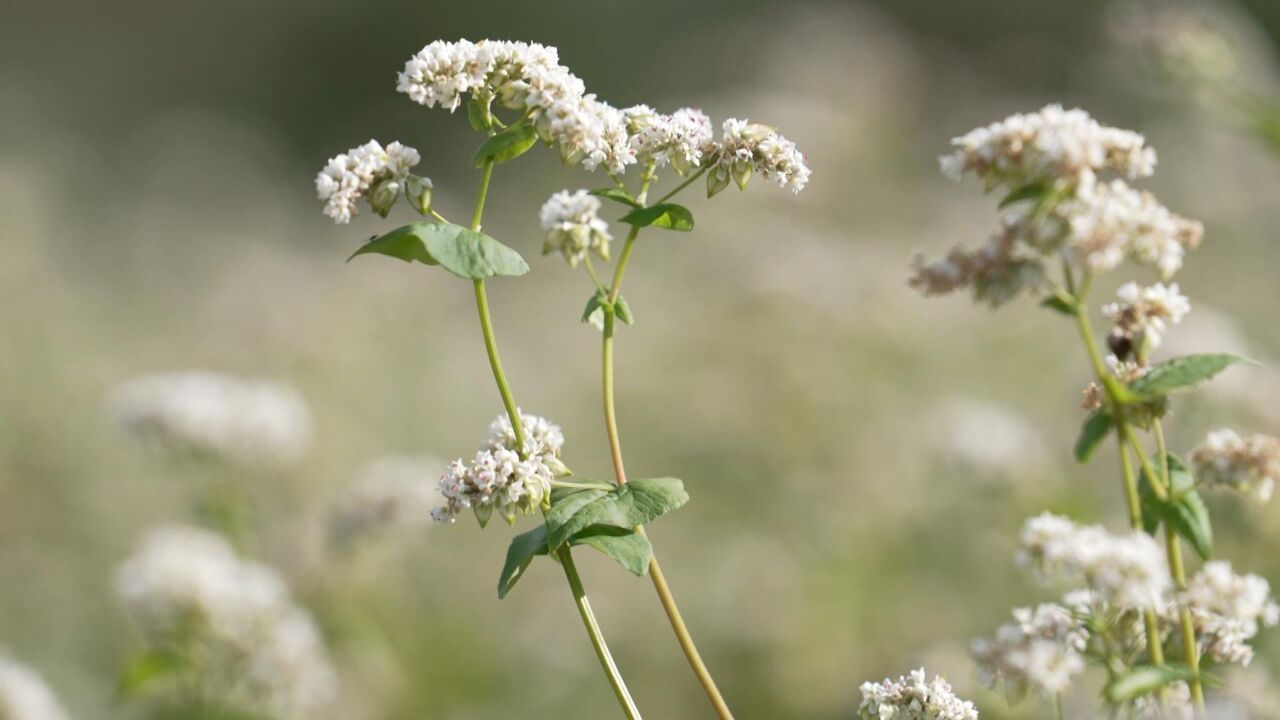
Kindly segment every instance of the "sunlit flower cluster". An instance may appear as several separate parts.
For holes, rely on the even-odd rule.
[[[1191,611],[1203,652],[1215,662],[1248,665],[1253,657],[1253,649],[1248,643],[1263,626],[1274,626],[1280,619],[1280,608],[1272,597],[1268,581],[1256,575],[1236,575],[1229,562],[1221,561],[1210,561],[1188,583],[1181,599]]]
[[[977,720],[978,712],[973,703],[958,698],[947,681],[938,675],[930,682],[923,667],[895,680],[887,679],[879,683],[867,682],[861,686],[862,701],[858,710],[858,718],[865,720]]]
[[[143,377],[124,383],[113,390],[108,404],[118,421],[127,429],[177,455],[215,458],[246,467],[282,465],[298,461],[310,444],[311,418],[306,403],[294,388],[264,380],[238,378],[206,371],[185,371]]]
[[[522,454],[513,428],[508,418],[501,416],[492,423],[486,447],[480,450],[469,465],[458,459],[451,462],[439,481],[439,489],[447,504],[432,510],[432,517],[440,522],[453,523],[462,512],[470,508],[483,527],[495,511],[512,524],[518,513],[532,513],[549,501],[552,480],[570,473],[559,457],[564,439],[561,428],[542,417],[521,413],[522,425],[526,436]]]
[[[374,139],[366,143],[331,158],[323,170],[316,176],[315,185],[318,198],[325,202],[324,212],[338,224],[348,224],[358,211],[357,204],[363,197],[379,215],[385,216],[398,197],[407,190],[410,169],[421,161],[417,150],[394,141],[384,148]]]
[[[576,267],[590,251],[607,261],[609,257],[609,245],[612,238],[608,230],[608,223],[599,217],[601,201],[584,190],[571,191],[565,190],[553,194],[541,208],[540,221],[546,236],[542,253],[560,252],[571,267]]]
[[[731,180],[743,189],[754,172],[797,194],[807,185],[811,172],[803,156],[794,143],[779,134],[771,127],[746,120],[730,118],[724,121],[719,143],[709,143],[702,153],[713,162],[708,177],[709,195],[726,188]]]
[[[399,527],[413,527],[428,520],[438,499],[436,481],[445,463],[433,457],[392,455],[379,458],[372,462],[338,500],[330,519],[329,532],[330,540],[337,546],[346,547],[362,540]]]
[[[1140,134],[1101,125],[1081,110],[1065,110],[1053,104],[1034,114],[1016,115],[953,140],[956,151],[941,158],[943,173],[958,180],[969,173],[982,179],[989,189],[1002,188],[1007,192],[1001,210],[1000,229],[985,246],[975,250],[957,247],[944,257],[930,262],[917,255],[911,285],[927,295],[943,294],[970,287],[976,299],[997,307],[1024,291],[1036,291],[1044,285],[1046,259],[1061,254],[1079,270],[1098,272],[1113,269],[1126,259],[1156,269],[1162,279],[1168,279],[1181,268],[1186,251],[1199,246],[1203,225],[1172,213],[1148,193],[1135,190],[1120,179],[1103,181],[1100,173],[1116,173],[1135,179],[1153,174],[1156,156]]]
[[[1264,502],[1269,501],[1280,473],[1280,438],[1258,434],[1243,437],[1232,429],[1220,429],[1209,433],[1204,443],[1193,452],[1192,457],[1198,481],[1207,486],[1221,486],[1247,493]]]
[[[1063,517],[1046,513],[1027,520],[1022,530],[1018,558],[1020,563],[1030,568],[1043,580],[1056,580],[1068,583],[1082,583],[1111,605],[1120,608],[1159,608],[1169,587],[1169,579],[1162,548],[1149,536],[1140,532],[1113,534],[1099,526],[1080,526]]]
[[[1142,287],[1132,281],[1121,286],[1116,293],[1120,301],[1103,306],[1102,313],[1114,324],[1107,341],[1112,351],[1119,359],[1135,358],[1141,361],[1148,357],[1150,352],[1159,346],[1169,325],[1179,323],[1190,310],[1190,301],[1180,293],[1177,283],[1166,285],[1158,283],[1148,287]]]
[[[698,167],[702,161],[704,149],[711,145],[713,137],[712,123],[709,117],[700,111],[692,108],[682,108],[669,115],[658,113],[647,105],[637,105],[624,110],[628,125],[632,147],[638,157],[644,161],[652,160],[655,167],[672,166],[679,174],[683,175]]]
[[[284,580],[272,568],[239,558],[225,540],[211,532],[193,527],[173,526],[153,530],[117,572],[115,591],[154,647],[179,652],[198,652],[206,671],[201,683],[219,683],[217,689],[237,705],[287,719],[309,717],[334,697],[337,683],[317,629],[309,614],[293,602]]]
[[[0,720],[68,720],[69,716],[57,698],[45,682],[34,670],[0,653]]]
[[[1065,691],[1074,677],[1085,669],[1084,654],[1090,637],[1082,619],[1072,610],[1061,605],[1046,603],[1033,608],[1018,608],[1013,611],[1013,622],[998,628],[993,639],[980,639],[973,642],[972,653],[986,684],[993,687],[1001,681],[1016,694],[1030,689],[1050,697]]]

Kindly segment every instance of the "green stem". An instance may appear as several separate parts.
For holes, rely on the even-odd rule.
[[[702,167],[697,172],[692,174],[674,188],[659,199],[655,204],[660,204],[668,200],[690,185],[699,178],[706,172],[706,168]]]
[[[719,720],[733,720],[733,715],[703,660],[689,631],[663,573],[655,552],[650,561],[649,575],[680,647]],[[610,309],[605,310],[602,349],[602,382],[604,416],[617,485],[624,485],[627,481],[615,409],[613,346],[616,319]],[[615,302],[620,292],[621,284],[639,231],[639,227],[633,227],[628,236],[614,273],[609,296],[610,303]],[[650,182],[648,178],[642,183],[640,198],[646,194]],[[643,535],[645,530],[638,526],[637,531]]]
[[[1065,720],[1064,706],[1062,693],[1056,693],[1054,701],[1055,709],[1055,714],[1056,720]]]
[[[1199,652],[1193,619],[1189,607],[1184,603],[1180,603],[1180,629],[1184,662],[1194,675],[1189,682],[1193,702],[1198,713],[1202,714],[1206,711],[1202,681],[1199,676]],[[1186,574],[1179,537],[1166,522],[1165,535],[1168,563],[1176,588],[1180,593],[1185,590],[1187,585]],[[1172,495],[1173,489],[1169,468],[1167,446],[1161,422],[1157,418],[1154,423],[1154,429],[1164,482]]]
[[[640,720],[640,714],[610,653],[607,644],[587,598],[569,548],[566,546],[557,552],[585,628],[608,680],[628,720]],[[505,408],[511,423],[521,455],[525,454],[525,433],[522,420],[500,359],[484,281],[476,278],[474,285],[477,310],[491,369]],[[479,230],[494,164],[491,160],[484,164],[471,224],[473,230]]]

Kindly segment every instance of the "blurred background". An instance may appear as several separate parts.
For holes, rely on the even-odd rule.
[[[777,0],[517,3],[153,2],[3,3],[0,30],[0,647],[39,670],[78,718],[134,718],[136,709],[112,701],[116,672],[140,640],[112,593],[112,572],[150,525],[191,519],[191,468],[161,461],[114,425],[103,403],[114,385],[142,374],[192,368],[267,378],[297,387],[313,412],[312,448],[296,467],[240,477],[254,501],[261,556],[284,573],[323,627],[342,679],[339,718],[603,718],[617,714],[556,568],[540,561],[505,602],[493,590],[510,531],[433,525],[339,554],[324,539],[333,503],[373,458],[392,453],[470,456],[501,404],[492,387],[468,287],[439,271],[377,259],[342,262],[361,241],[412,217],[402,203],[388,222],[367,213],[338,228],[321,215],[311,180],[329,156],[374,137],[417,146],[446,216],[466,214],[477,177],[466,163],[477,142],[462,116],[417,107],[393,89],[402,62],[432,39],[524,39],[559,46],[562,60],[613,105],[700,106],[715,120],[741,115],[775,125],[806,152],[814,179],[798,198],[760,181],[710,202],[688,195],[699,226],[691,236],[653,233],[639,247],[625,291],[638,322],[619,335],[620,421],[631,475],[684,477],[694,500],[650,531],[705,658],[741,718],[850,718],[861,682],[928,664],[980,703],[984,718],[1037,717],[1034,704],[1014,711],[978,684],[966,655],[969,640],[1005,622],[1010,608],[1048,598],[1013,565],[1012,549],[1023,518],[1046,509],[1123,526],[1114,452],[1083,468],[1070,460],[1088,368],[1069,323],[1024,301],[991,313],[960,296],[926,301],[906,286],[910,255],[981,242],[994,226],[994,199],[944,181],[935,165],[953,135],[1053,101],[1086,108],[1105,123],[1143,131],[1161,155],[1151,188],[1175,211],[1206,222],[1206,241],[1179,278],[1195,309],[1165,352],[1239,350],[1264,361],[1280,359],[1277,220],[1280,162],[1253,119],[1144,46],[1154,25],[1134,7],[1101,2],[893,0],[835,3]],[[598,331],[577,321],[591,285],[556,257],[541,258],[537,210],[553,190],[604,184],[537,151],[497,172],[485,229],[531,259],[529,276],[489,283],[504,360],[522,405],[565,426],[567,459],[581,476],[608,478],[611,467],[599,412]],[[646,581],[583,551],[583,574],[616,655],[648,717],[667,720],[710,716]],[[1235,371],[1177,407],[1170,423],[1175,448],[1187,451],[1215,426],[1280,431],[1280,364]],[[1280,3],[1196,4],[1231,40],[1220,80],[1261,96],[1280,96]],[[1212,497],[1220,551],[1241,568],[1280,581],[1280,508]],[[1253,681],[1280,667],[1280,640],[1263,635]]]

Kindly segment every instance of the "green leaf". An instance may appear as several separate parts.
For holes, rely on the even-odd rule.
[[[1155,494],[1145,470],[1140,473],[1139,486],[1144,528],[1150,534],[1154,534],[1163,523],[1189,543],[1204,560],[1212,558],[1212,527],[1208,510],[1202,498],[1195,489],[1195,481],[1191,472],[1176,455],[1168,454],[1167,459],[1171,483],[1169,497],[1162,499]],[[1154,456],[1150,462],[1160,472],[1159,456]]]
[[[482,102],[478,96],[473,96],[467,104],[467,112],[469,122],[474,129],[481,132],[487,132],[492,125],[492,118],[490,114],[488,103]]]
[[[347,262],[361,255],[370,254],[381,254],[408,262],[416,261],[429,265],[439,264],[426,249],[424,238],[426,234],[435,232],[436,223],[421,222],[403,226],[381,236],[373,238],[348,257]]]
[[[1131,389],[1140,394],[1162,394],[1196,385],[1211,378],[1229,366],[1239,363],[1257,364],[1252,361],[1242,357],[1230,354],[1197,354],[1172,359],[1155,365],[1142,377],[1131,383]]]
[[[123,668],[118,679],[116,691],[117,697],[128,698],[136,696],[141,690],[159,680],[178,674],[187,668],[187,661],[175,651],[160,649],[148,649],[137,656]]]
[[[694,220],[691,212],[685,207],[672,203],[662,203],[653,206],[638,208],[624,216],[620,221],[637,227],[645,227],[649,226],[680,231],[691,231],[694,225]]]
[[[493,276],[519,276],[528,272],[529,267],[519,253],[485,234],[452,224],[428,225],[435,229],[424,234],[425,249],[443,268],[460,277],[468,279],[481,279]]]
[[[588,322],[592,314],[597,310],[605,306],[607,302],[607,298],[601,292],[597,292],[588,300],[581,318],[581,322]]]
[[[1105,410],[1100,409],[1096,411],[1086,419],[1074,447],[1074,456],[1079,463],[1087,463],[1097,448],[1107,436],[1114,424],[1111,415]]]
[[[1056,295],[1049,295],[1040,302],[1040,306],[1050,309],[1064,315],[1074,317],[1078,312],[1078,307],[1067,299]]]
[[[478,168],[483,166],[485,162],[491,160],[495,163],[502,163],[513,159],[527,152],[538,140],[537,132],[532,126],[526,123],[519,123],[508,128],[502,132],[488,138],[477,150],[472,158],[472,165]]]
[[[615,312],[619,320],[629,325],[634,325],[634,318],[625,299],[621,296],[618,296],[615,306]]]
[[[1032,199],[1038,199],[1048,191],[1048,187],[1045,183],[1039,182],[1021,186],[1009,192],[1000,202],[998,207],[1002,209],[1017,202]]]
[[[502,600],[521,578],[535,557],[548,554],[546,525],[544,525],[514,537],[509,545],[504,565],[497,585],[498,597]]]
[[[627,570],[638,576],[646,575],[652,555],[652,548],[648,539],[634,530],[605,526],[593,526],[579,533],[570,540],[571,545],[586,545],[596,549],[615,560]]]
[[[1182,666],[1176,665],[1165,665],[1163,666],[1138,666],[1126,671],[1118,676],[1105,687],[1103,692],[1108,701],[1115,704],[1128,702],[1136,698],[1150,694],[1174,682],[1188,680],[1195,677],[1195,673]]]
[[[674,478],[659,478],[632,481],[611,491],[587,490],[571,495],[555,503],[546,515],[547,541],[549,547],[556,548],[581,531],[591,526],[605,525],[632,529],[680,507],[689,500],[682,481]]]
[[[633,208],[642,208],[643,205],[630,196],[627,192],[619,188],[605,188],[594,190],[589,194],[608,199]]]

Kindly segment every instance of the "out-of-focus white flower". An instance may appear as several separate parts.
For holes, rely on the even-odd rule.
[[[1178,216],[1159,203],[1152,194],[1133,189],[1119,179],[1108,183],[1081,183],[1075,196],[1058,207],[1055,212],[1069,228],[1067,242],[1073,253],[1084,267],[1096,272],[1113,269],[1125,258],[1157,269],[1162,278],[1172,277],[1182,266],[1186,250],[1197,248],[1203,238],[1203,227],[1201,223]]]
[[[640,160],[653,160],[655,167],[662,167],[670,164],[681,176],[700,165],[705,148],[711,144],[714,135],[710,118],[700,111],[692,108],[682,108],[669,115],[659,114],[647,106],[639,105],[624,110],[633,149]]]
[[[404,191],[410,169],[421,161],[417,150],[394,141],[384,148],[375,139],[332,157],[314,180],[318,198],[325,202],[324,212],[338,224],[348,224],[358,211],[357,202],[364,197],[378,214],[385,216],[400,194]]]
[[[0,720],[66,720],[70,717],[47,684],[34,670],[0,653]]]
[[[1154,694],[1142,695],[1134,699],[1131,717],[1135,720],[1194,720],[1196,713],[1189,686],[1184,682],[1175,682],[1166,686],[1162,699]],[[1214,717],[1214,720],[1226,720]]]
[[[1208,486],[1223,486],[1247,493],[1263,502],[1269,501],[1280,473],[1280,438],[1258,434],[1242,437],[1232,429],[1220,429],[1209,433],[1204,443],[1193,452],[1191,458],[1196,470],[1196,476],[1199,482]]]
[[[994,687],[997,682],[1003,682],[1017,694],[1029,688],[1050,697],[1064,692],[1069,688],[1073,678],[1085,669],[1084,656],[1088,641],[1088,631],[1082,619],[1069,608],[1054,604],[1043,604],[1033,608],[1018,608],[1013,611],[1014,622],[999,627],[993,639],[974,640],[972,652],[986,685]]]
[[[1138,358],[1144,359],[1161,344],[1164,333],[1169,325],[1179,323],[1190,310],[1190,302],[1180,291],[1176,283],[1167,286],[1159,283],[1144,288],[1132,281],[1121,286],[1116,293],[1120,301],[1103,306],[1102,313],[1114,323],[1109,340],[1114,351],[1118,345],[1132,349]]]
[[[966,398],[954,398],[932,410],[935,429],[933,435],[939,439],[943,451],[951,458],[957,459],[976,470],[988,474],[1005,475],[1027,470],[1045,459],[1047,449],[1043,439],[1035,427],[1024,418],[1006,408],[983,401]]]
[[[1132,178],[1146,177],[1153,173],[1157,157],[1139,133],[1101,125],[1081,109],[1064,110],[1061,105],[1049,105],[1035,113],[1017,114],[952,140],[953,152],[940,158],[941,170],[950,178],[958,180],[966,174],[972,174],[984,180],[988,187],[1005,186],[1014,189],[1034,182],[1064,180],[1075,182],[1085,175],[1107,170],[1124,174]]]
[[[483,527],[495,510],[507,521],[513,523],[517,513],[532,513],[549,498],[552,479],[568,474],[568,470],[559,457],[564,440],[561,428],[543,417],[521,413],[522,426],[526,434],[522,457],[510,420],[502,415],[492,423],[486,448],[480,450],[469,465],[458,459],[450,463],[439,482],[439,489],[447,504],[432,511],[433,518],[440,522],[453,523],[464,510],[471,509]]]
[[[1148,55],[1158,64],[1159,70],[1176,80],[1193,83],[1217,84],[1234,78],[1239,70],[1237,38],[1232,37],[1229,18],[1224,16],[1218,3],[1174,2],[1160,0],[1156,2],[1117,2],[1111,10],[1108,25],[1118,43]]]
[[[977,720],[978,712],[973,703],[961,699],[955,695],[949,683],[939,675],[929,682],[922,667],[896,680],[886,679],[881,683],[866,682],[861,687],[862,700],[858,710],[858,717],[863,720]]]
[[[543,249],[544,254],[559,251],[573,268],[585,258],[588,251],[592,251],[605,260],[609,260],[609,244],[612,238],[608,231],[608,223],[599,217],[601,206],[599,199],[584,190],[571,191],[563,190],[552,195],[540,210],[541,227],[547,234]]]
[[[1138,608],[1159,609],[1170,586],[1163,550],[1151,537],[1143,533],[1112,534],[1099,526],[1080,526],[1063,517],[1045,513],[1027,521],[1022,529],[1018,559],[1020,564],[1031,568],[1040,579],[1082,583],[1098,593],[1101,599],[1119,609]]]
[[[333,699],[337,682],[319,635],[308,613],[294,604],[284,580],[270,567],[240,559],[222,537],[203,529],[169,525],[151,531],[134,554],[120,566],[116,576],[116,593],[154,646],[190,650],[195,642],[203,661],[210,663],[207,677],[196,678],[228,702],[260,710],[281,718],[307,718]]]
[[[753,172],[771,180],[780,187],[798,193],[807,185],[811,173],[804,156],[793,143],[768,126],[742,119],[731,118],[723,122],[721,140],[707,143],[702,152],[713,163],[708,174],[709,193],[713,194],[726,187],[731,180],[744,189]]]
[[[1272,598],[1269,583],[1260,576],[1250,574],[1243,576],[1234,573],[1229,562],[1212,561],[1205,564],[1188,583],[1182,599],[1191,612],[1202,651],[1216,662],[1248,665],[1253,657],[1253,649],[1247,644],[1263,626],[1274,626],[1280,619],[1280,608]]]
[[[276,466],[297,462],[310,444],[311,422],[309,410],[299,393],[291,387],[264,380],[238,378],[206,371],[184,371],[142,377],[117,386],[112,392],[108,404],[121,425],[148,440],[153,440],[173,453],[214,457],[243,466]]]
[[[343,493],[332,513],[329,528],[330,539],[334,544],[345,547],[377,534],[399,528],[414,527],[430,520],[432,510],[438,499],[436,480],[445,464],[432,456],[413,456],[393,455],[379,458],[369,464],[355,483]]]

